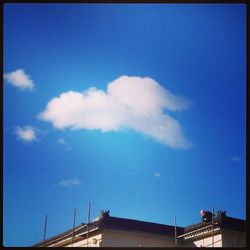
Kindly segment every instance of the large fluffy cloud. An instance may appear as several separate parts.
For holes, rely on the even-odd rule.
[[[34,84],[32,80],[31,80],[29,75],[27,75],[23,69],[16,69],[18,70],[5,74],[4,75],[4,79],[12,85],[22,90],[28,89],[29,90],[33,90],[34,86]]]
[[[183,134],[182,129],[178,121],[174,119],[164,111],[178,111],[186,109],[189,105],[189,101],[185,98],[171,93],[154,80],[148,77],[143,78],[137,77],[122,76],[108,84],[106,92],[95,88],[91,88],[84,92],[79,92],[71,91],[63,93],[58,97],[53,98],[47,105],[45,110],[39,114],[39,118],[45,121],[52,122],[53,126],[58,129],[69,128],[74,130],[79,129],[98,129],[104,132],[113,131],[120,131],[125,128],[131,129],[149,136],[157,141],[169,146],[176,148],[188,148],[190,144]]]

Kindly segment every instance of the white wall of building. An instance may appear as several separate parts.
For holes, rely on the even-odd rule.
[[[146,233],[134,232],[130,232],[114,230],[109,230],[105,229],[103,232],[103,236],[101,246],[104,247],[157,247],[173,247],[174,245],[174,240],[175,239],[162,236],[159,236],[151,234]]]
[[[78,241],[81,236],[79,236],[74,240],[77,242],[73,243],[73,246],[74,247],[100,247],[100,246],[102,239],[102,234],[100,233],[98,234],[97,234],[88,238],[88,241],[87,239],[83,239],[79,241]],[[64,247],[71,247],[72,245],[72,244],[69,244]]]
[[[218,234],[214,236],[214,243],[213,245],[213,240],[211,236],[207,237],[202,238],[204,239],[195,240],[193,241],[194,247],[222,247],[222,235],[220,234]]]

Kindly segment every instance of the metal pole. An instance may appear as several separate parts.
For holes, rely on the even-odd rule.
[[[89,235],[89,231],[90,217],[90,210],[91,204],[89,201],[88,208],[88,217],[87,230],[87,246],[88,248],[89,240],[88,242]]]
[[[76,207],[74,210],[73,222],[72,235],[72,246],[73,248],[74,238],[74,233],[75,225],[76,211]]]
[[[174,216],[174,220],[175,234],[175,247],[177,247],[177,234],[176,221],[176,216]]]
[[[234,245],[232,246],[236,247],[236,242],[237,234],[237,230],[235,236],[234,241]]]
[[[44,238],[43,247],[45,247],[46,234],[47,226],[47,214],[45,217],[44,231]]]
[[[212,247],[214,247],[214,206],[212,206]]]

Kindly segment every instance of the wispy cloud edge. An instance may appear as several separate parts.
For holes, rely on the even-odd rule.
[[[67,187],[70,186],[77,186],[82,184],[80,180],[77,178],[72,178],[74,179],[69,179],[61,180],[58,184],[58,185]]]

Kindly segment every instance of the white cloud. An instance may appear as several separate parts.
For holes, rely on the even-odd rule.
[[[34,84],[32,80],[31,80],[29,75],[25,74],[25,71],[22,69],[16,69],[18,70],[5,74],[4,75],[4,79],[12,85],[22,90],[28,89],[29,90],[33,90],[34,86]]]
[[[31,142],[37,139],[36,130],[34,127],[30,126],[20,127],[19,126],[15,128],[15,131],[14,131],[18,138],[19,139],[23,140],[24,141]]]
[[[72,186],[81,185],[81,181],[77,178],[72,178],[74,179],[68,179],[60,181],[58,184],[62,186],[67,186],[65,187],[69,186]]]
[[[130,129],[149,136],[157,141],[174,148],[187,148],[191,145],[184,136],[179,122],[163,111],[167,110],[172,111],[180,111],[189,107],[189,102],[186,98],[176,95],[165,89],[161,85],[151,78],[147,77],[143,78],[137,77],[122,76],[108,84],[106,92],[95,88],[91,88],[84,92],[80,92],[70,91],[63,93],[58,97],[53,98],[47,105],[45,110],[39,114],[39,118],[45,121],[52,122],[53,126],[58,129],[69,128],[73,130],[80,129],[98,129],[103,132],[114,131],[121,131],[126,128]]]
[[[70,150],[71,149],[71,145],[70,147],[67,142],[66,142],[64,138],[58,138],[57,141],[58,144],[62,145],[65,149]]]
[[[232,158],[232,162],[233,161],[239,162],[242,161],[241,157],[235,156],[233,156]]]
[[[153,175],[158,178],[162,176],[161,175],[159,172],[157,172]]]
[[[59,144],[66,145],[66,142],[64,138],[59,138],[57,141]]]

